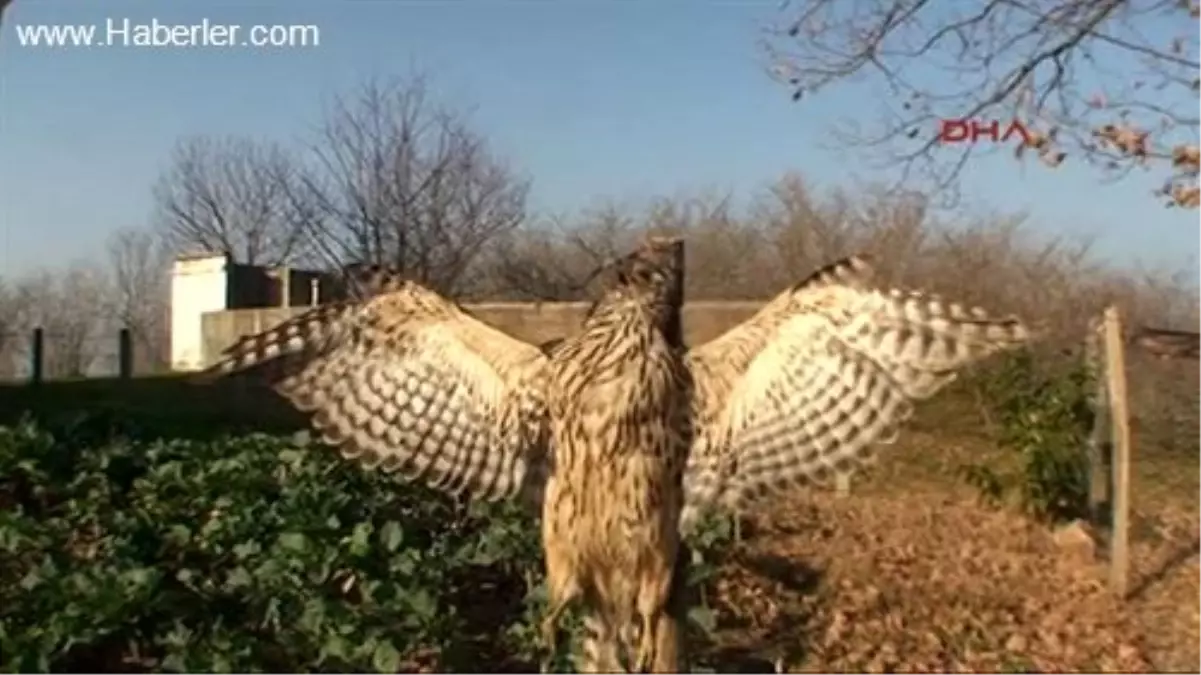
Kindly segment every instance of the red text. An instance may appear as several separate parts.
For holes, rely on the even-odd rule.
[[[1032,144],[1032,137],[1027,128],[1020,121],[1014,120],[1007,122],[1003,122],[999,120],[969,119],[951,119],[940,121],[938,140],[943,143],[976,143],[983,138],[993,142],[1007,142],[1015,138],[1019,140],[1026,145]]]

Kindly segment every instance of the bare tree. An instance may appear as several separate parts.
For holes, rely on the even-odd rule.
[[[785,5],[784,26],[770,30],[765,45],[773,61],[773,74],[790,85],[795,101],[811,96],[838,82],[868,81],[881,108],[878,120],[851,119],[834,131],[838,142],[862,150],[885,166],[901,166],[903,183],[914,179],[954,197],[954,187],[965,163],[983,151],[981,145],[948,145],[940,141],[939,127],[944,120],[1019,120],[1030,136],[1016,145],[1016,156],[1035,155],[1048,167],[1077,158],[1096,166],[1106,178],[1118,179],[1134,168],[1153,162],[1164,169],[1165,183],[1162,192],[1168,204],[1195,208],[1198,203],[1198,6],[1195,0],[978,0],[944,4],[922,0],[796,0]]]
[[[295,217],[288,183],[295,178],[296,160],[282,147],[273,143],[233,137],[221,138],[199,136],[181,140],[172,154],[170,167],[159,179],[154,189],[158,225],[176,253],[189,250],[228,252],[238,263],[274,265],[290,261],[301,253],[302,233]]]
[[[0,354],[3,354],[7,341],[11,339],[10,331],[14,330],[15,324],[15,309],[13,299],[13,293],[4,280],[0,277]]]
[[[27,296],[22,293],[19,285],[9,284],[0,278],[0,380],[9,379],[15,376],[17,367],[17,360],[24,352],[29,338]]]
[[[107,298],[108,288],[102,271],[93,265],[75,264],[60,272],[44,271],[30,275],[17,284],[18,302],[26,309],[20,329],[24,332],[40,326],[44,331],[45,346],[43,367],[46,377],[83,377],[106,349],[111,353],[113,345],[102,333],[108,309]]]
[[[763,231],[755,223],[739,219],[733,212],[729,193],[703,192],[694,196],[682,195],[657,199],[640,206],[610,202],[585,210],[574,218],[557,217],[519,230],[490,246],[480,273],[487,278],[478,288],[484,296],[543,301],[579,300],[593,297],[600,267],[632,248],[646,235],[686,235],[690,249],[686,264],[686,294],[692,299],[760,297],[774,289],[765,288],[764,261]]]
[[[133,345],[135,370],[141,372],[158,370],[168,363],[169,332],[168,323],[169,288],[168,278],[170,259],[169,252],[163,241],[152,232],[139,229],[126,229],[114,233],[108,243],[108,257],[110,281],[112,286],[112,316],[119,325],[130,330]]]
[[[636,245],[638,237],[647,230],[631,216],[627,207],[612,201],[583,211],[578,217],[552,216],[529,222],[526,226],[506,234],[489,245],[473,280],[471,293],[482,297],[542,301],[568,301],[588,298],[598,268]]]
[[[599,263],[598,259],[580,266],[564,244],[562,233],[547,227],[516,232],[497,239],[488,249],[466,294],[477,296],[483,299],[552,302],[579,300],[583,295],[586,283],[584,269],[589,269]]]
[[[417,78],[402,82],[366,84],[350,97],[337,99],[314,145],[301,190],[293,189],[293,213],[307,216],[306,230],[313,249],[330,265],[357,262],[386,265],[442,291],[455,292],[486,244],[518,226],[524,218],[528,182],[520,179],[490,153],[483,138],[473,132],[459,114],[432,102],[424,80]]]

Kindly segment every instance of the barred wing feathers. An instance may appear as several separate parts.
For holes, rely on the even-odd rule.
[[[708,506],[736,507],[774,489],[809,481],[820,482],[870,460],[872,445],[894,441],[899,425],[912,415],[914,401],[929,398],[950,383],[961,368],[997,352],[1025,344],[1028,330],[1016,318],[992,319],[982,309],[970,309],[912,292],[878,290],[871,286],[871,266],[864,257],[852,257],[827,266],[773,300],[751,319],[689,355],[697,390],[698,436],[685,477],[689,519]]]
[[[521,496],[536,500],[546,476],[545,409],[540,383],[546,358],[538,348],[518,340],[482,322],[435,293],[412,282],[402,282],[364,301],[318,307],[259,335],[246,337],[226,351],[224,359],[211,369],[214,374],[264,367],[277,390],[302,412],[309,413],[324,442],[338,448],[344,457],[425,483],[450,493],[489,501]]]

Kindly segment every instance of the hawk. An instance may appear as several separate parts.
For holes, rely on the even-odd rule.
[[[594,672],[625,670],[619,653],[633,651],[633,669],[679,672],[677,617],[666,610],[681,535],[711,509],[746,509],[763,496],[790,486],[829,480],[873,459],[873,447],[891,442],[918,400],[929,398],[953,380],[960,369],[999,351],[1016,348],[1030,338],[1022,322],[908,291],[875,287],[867,257],[838,260],[784,291],[750,318],[709,343],[687,350],[680,339],[683,241],[653,238],[613,267],[614,275],[576,334],[540,347],[522,342],[484,323],[456,304],[411,281],[390,281],[367,298],[319,307],[231,346],[210,373],[266,367],[278,391],[311,418],[323,441],[348,458],[427,483],[452,494],[486,500],[523,499],[541,510],[550,603],[542,628],[545,641],[553,648],[556,620],[573,599],[583,601],[588,631],[582,668]]]

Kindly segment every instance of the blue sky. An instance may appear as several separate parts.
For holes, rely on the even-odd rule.
[[[533,179],[533,207],[568,212],[606,197],[627,200],[708,187],[731,188],[744,196],[791,168],[827,186],[855,177],[888,179],[857,160],[822,148],[830,122],[852,114],[870,114],[872,103],[856,90],[836,90],[799,106],[764,73],[757,35],[779,6],[775,1],[602,2],[342,0],[257,2],[16,0],[5,15],[0,55],[0,277],[100,254],[107,234],[121,227],[146,225],[151,209],[150,188],[177,139],[190,134],[243,134],[287,141],[301,137],[319,121],[324,101],[372,76],[402,75],[417,68],[429,74],[441,99],[473,108],[472,119],[500,153]],[[1091,232],[1099,236],[1098,252],[1114,261],[1196,271],[1199,232],[1196,212],[1161,209],[1148,195],[1156,182],[1144,177],[1099,188],[1097,175],[1071,167],[1052,173],[997,157],[973,166],[964,185],[971,198],[1011,210],[1029,209],[1036,229],[1055,234]],[[52,49],[20,47],[13,32],[17,24],[103,23],[107,18],[174,23],[316,24],[322,33],[320,47],[289,49]]]

